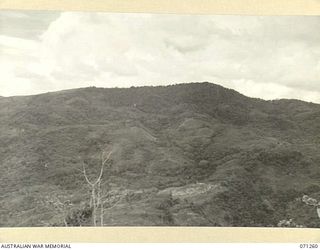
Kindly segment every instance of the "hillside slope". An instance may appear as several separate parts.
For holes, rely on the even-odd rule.
[[[93,179],[99,172],[99,159],[100,149],[109,146],[113,147],[112,164],[105,169],[102,188],[105,201],[104,218],[105,225],[148,225],[219,226],[277,226],[281,220],[291,220],[288,226],[320,227],[315,207],[307,205],[302,201],[303,194],[320,200],[320,105],[294,100],[265,101],[246,97],[232,90],[210,83],[192,83],[160,87],[138,87],[127,89],[84,88],[32,96],[0,98],[0,226],[63,226],[65,217],[70,225],[90,225],[90,212],[86,213],[90,197],[90,191],[81,171],[83,162],[88,165],[88,172]],[[81,222],[71,219],[80,214],[85,217]]]

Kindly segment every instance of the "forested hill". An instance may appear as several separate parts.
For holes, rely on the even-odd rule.
[[[209,226],[275,226],[320,227],[320,222],[314,206],[302,199],[304,195],[320,201],[320,105],[296,100],[285,100],[267,101],[247,97],[235,91],[210,83],[192,83],[158,87],[140,87],[107,89],[91,87],[23,97],[0,97],[0,226],[62,226],[66,223],[70,226],[91,225],[90,191],[82,172],[82,164],[87,165],[89,177],[93,179],[100,173],[99,160],[101,149],[112,148],[111,162],[106,166],[102,179],[102,193],[104,204],[104,225]]]

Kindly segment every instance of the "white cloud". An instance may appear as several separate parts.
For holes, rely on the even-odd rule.
[[[320,30],[320,17],[271,17],[215,16],[162,15],[140,14],[121,14],[65,12],[52,22],[39,38],[32,40],[23,39],[10,41],[10,37],[0,36],[0,45],[4,54],[9,59],[5,61],[1,60],[2,69],[0,86],[2,95],[27,94],[93,85],[105,87],[128,87],[132,85],[154,85],[198,81],[211,81],[237,90],[246,95],[268,99],[279,98],[297,98],[320,103],[320,84],[318,84],[320,76],[320,35],[314,31]]]

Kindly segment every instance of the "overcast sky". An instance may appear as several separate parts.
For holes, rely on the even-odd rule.
[[[34,94],[51,91],[89,86],[112,87],[126,87],[142,85],[165,85],[177,83],[210,81],[238,91],[248,96],[266,99],[293,98],[320,103],[320,17],[297,16],[293,17],[212,16],[145,14],[121,14],[66,12],[14,12],[0,11],[0,95],[5,96]]]

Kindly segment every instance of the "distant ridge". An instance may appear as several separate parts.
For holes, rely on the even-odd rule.
[[[110,90],[121,90],[136,89],[140,89],[145,88],[143,89],[172,88],[184,86],[188,86],[205,85],[213,87],[232,91],[249,98],[254,99],[268,101],[277,101],[288,100],[286,101],[292,100],[310,103],[314,102],[303,101],[305,100],[293,99],[283,98],[270,100],[266,100],[261,98],[255,97],[249,97],[231,88],[228,88],[218,84],[209,82],[191,82],[189,83],[178,83],[167,85],[156,85],[152,86],[148,85],[144,86],[143,85],[139,86],[121,87],[99,87],[93,86],[78,88],[67,89],[61,90],[53,91],[42,93],[29,95],[7,96],[8,97],[0,96],[4,98],[21,97],[36,96],[50,94],[63,93],[67,93],[77,91],[82,91],[88,89],[93,89],[105,91]]]

